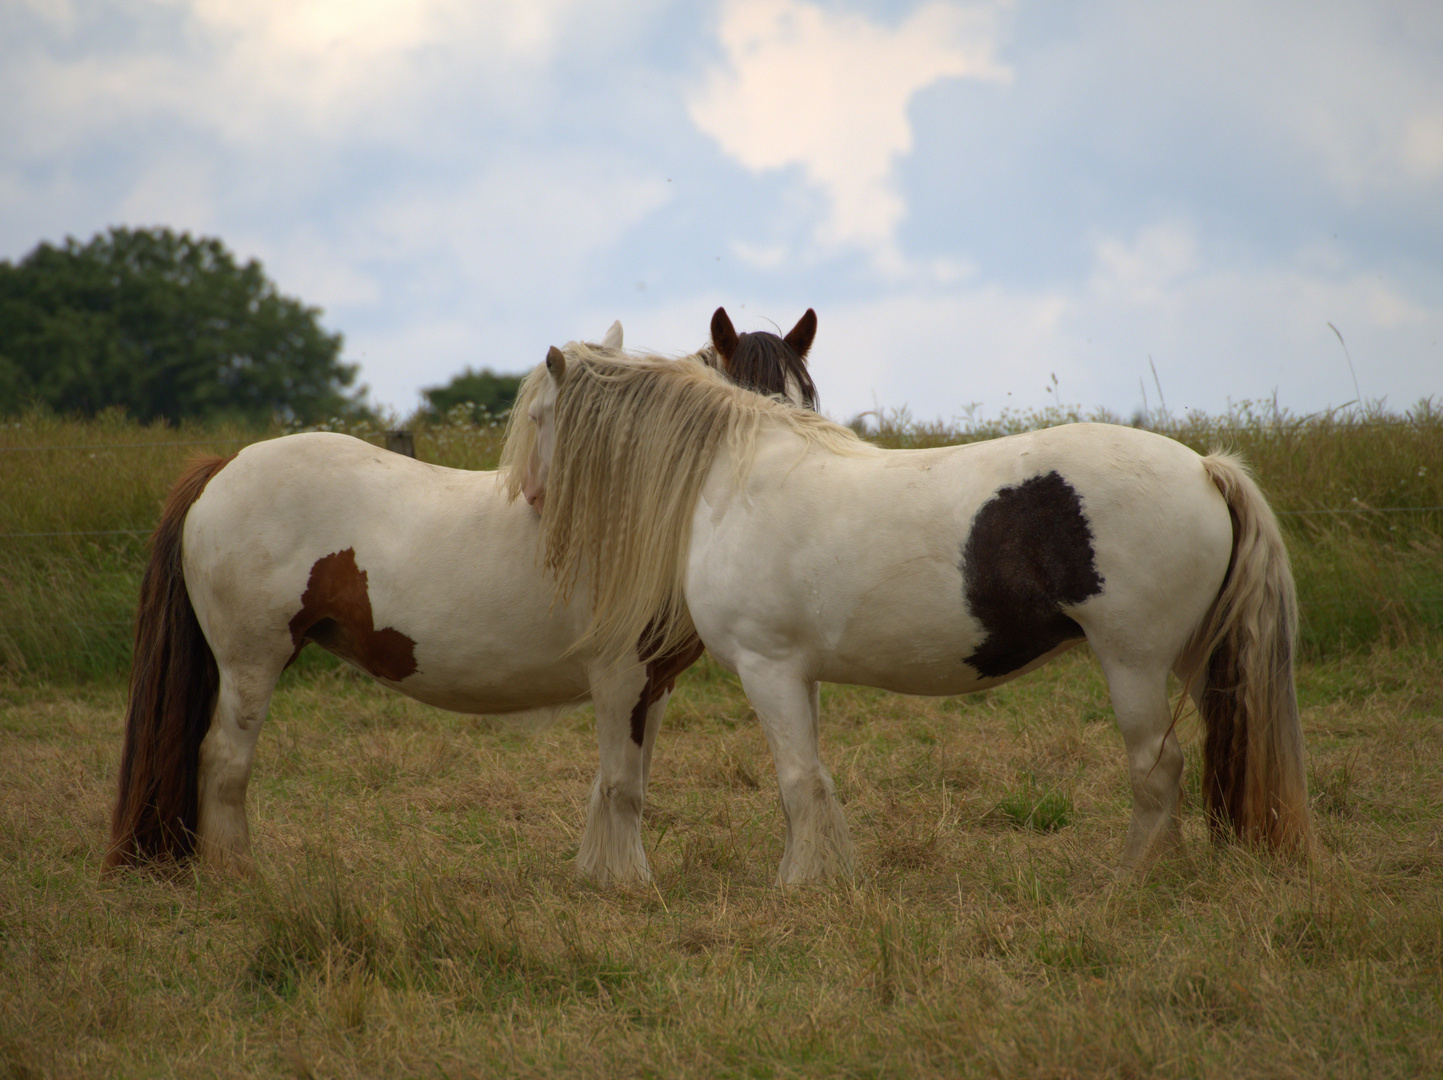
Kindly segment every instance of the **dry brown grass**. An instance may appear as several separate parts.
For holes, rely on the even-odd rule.
[[[533,740],[399,698],[341,670],[283,684],[262,737],[250,805],[261,878],[255,882],[134,874],[102,886],[96,877],[118,750],[121,701],[115,688],[0,690],[0,1076],[998,1076],[1418,1077],[1443,1072],[1443,861],[1437,818],[1443,791],[1443,687],[1436,647],[1391,649],[1303,670],[1300,681],[1321,853],[1313,866],[1273,862],[1208,842],[1193,799],[1183,852],[1139,882],[1113,882],[1128,809],[1121,747],[1099,675],[1084,650],[1004,689],[963,699],[919,700],[862,689],[826,688],[823,742],[859,846],[858,883],[781,893],[771,886],[783,839],[770,755],[736,683],[705,661],[684,678],[661,737],[646,828],[656,884],[599,890],[576,880],[570,866],[596,753],[587,709]],[[1068,823],[1051,831],[1021,828],[998,808],[1031,787],[1069,798]]]

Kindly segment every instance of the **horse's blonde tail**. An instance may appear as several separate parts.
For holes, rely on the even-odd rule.
[[[172,488],[151,541],[151,553],[140,591],[119,784],[103,871],[105,875],[124,865],[186,858],[194,853],[198,815],[199,748],[209,726],[219,682],[216,661],[204,636],[187,593],[182,568],[182,533],[186,515],[209,481],[230,459],[210,457],[192,462]]]
[[[1225,498],[1233,523],[1233,553],[1226,580],[1208,616],[1186,651],[1193,669],[1182,673],[1198,704],[1205,728],[1203,796],[1214,837],[1230,834],[1282,851],[1308,852],[1311,840],[1302,733],[1292,673],[1298,608],[1287,552],[1274,514],[1240,457],[1216,452],[1202,459],[1203,468]]]

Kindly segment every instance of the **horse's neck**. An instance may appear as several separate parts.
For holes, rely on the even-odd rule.
[[[724,442],[718,449],[702,491],[702,497],[715,506],[729,501],[736,496],[753,487],[767,488],[774,486],[777,477],[793,469],[810,454],[826,455],[829,459],[839,456],[779,422],[764,419],[756,434],[755,441],[747,451],[740,451]]]

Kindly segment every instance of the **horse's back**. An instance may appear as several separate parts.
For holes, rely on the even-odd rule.
[[[579,662],[562,656],[576,639],[577,616],[567,605],[553,604],[553,588],[538,566],[536,517],[526,504],[507,500],[494,474],[450,469],[415,461],[342,434],[308,433],[251,445],[220,472],[191,510],[185,532],[185,573],[193,605],[219,657],[267,668],[288,662],[309,639],[420,700],[464,711],[505,711],[571,700],[586,690]]]
[[[248,576],[253,583],[270,582],[288,596],[309,577],[319,558],[351,550],[359,562],[385,571],[385,577],[399,588],[413,576],[412,569],[433,560],[438,549],[450,550],[467,522],[497,525],[505,517],[494,489],[494,474],[469,474],[420,463],[348,436],[331,433],[306,433],[250,445],[219,473],[189,513],[185,536],[187,567]]]
[[[1036,432],[1023,458],[1022,477],[996,489],[979,508],[970,526],[974,536],[990,524],[994,533],[1027,529],[1025,520],[1008,520],[1008,502],[1027,506],[1023,491],[1047,492],[1049,513],[1034,512],[1034,520],[1045,518],[1052,529],[1043,551],[1062,562],[1064,578],[1071,572],[1077,600],[1062,597],[1059,607],[1085,630],[1093,645],[1139,655],[1145,652],[1175,655],[1214,600],[1224,580],[1232,550],[1233,524],[1225,501],[1197,453],[1172,438],[1119,425],[1068,425]]]
[[[1227,509],[1194,451],[1161,436],[1113,425],[1072,425],[964,446],[911,451],[862,450],[839,456],[783,438],[762,445],[742,499],[728,494],[726,472],[717,468],[693,522],[694,545],[689,559],[688,598],[701,635],[714,652],[785,649],[792,641],[807,668],[826,681],[857,682],[916,693],[955,693],[999,682],[1026,671],[1085,636],[1170,637],[1158,625],[1200,620],[1226,571],[1232,533]]]

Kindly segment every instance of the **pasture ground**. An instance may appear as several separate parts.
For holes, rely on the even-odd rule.
[[[590,710],[580,710],[535,738],[418,705],[335,666],[284,678],[262,737],[249,803],[259,874],[253,881],[131,873],[102,885],[97,877],[120,743],[123,690],[111,679],[70,688],[0,683],[0,1076],[552,1077],[1414,1077],[1443,1075],[1443,677],[1439,644],[1430,638],[1311,663],[1299,672],[1319,854],[1312,864],[1280,862],[1207,840],[1197,797],[1196,720],[1183,719],[1190,797],[1183,850],[1138,881],[1113,881],[1129,811],[1121,744],[1097,667],[1083,648],[1020,682],[970,698],[926,700],[830,686],[823,695],[823,746],[859,846],[856,883],[783,892],[771,886],[784,836],[769,752],[736,682],[706,659],[683,678],[658,745],[646,830],[655,884],[595,889],[570,868],[596,755]]]

